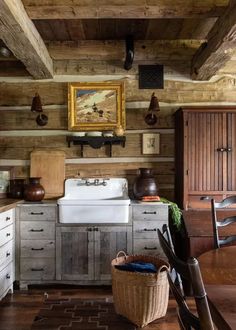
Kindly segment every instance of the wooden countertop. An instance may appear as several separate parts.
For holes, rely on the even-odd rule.
[[[18,199],[7,198],[3,198],[1,199],[0,200],[0,212],[3,212],[16,207],[16,206],[20,204],[23,205],[50,205],[55,204],[56,206],[57,200],[44,200],[41,202],[37,203],[33,203]]]
[[[0,199],[0,212],[3,212],[8,210],[12,208],[15,208],[18,203],[22,203],[24,201],[17,199],[5,198],[1,198],[3,199]]]

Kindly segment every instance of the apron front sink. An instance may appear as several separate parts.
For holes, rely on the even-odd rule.
[[[65,196],[57,200],[59,207],[59,222],[62,223],[127,223],[129,219],[130,200],[128,196],[128,187],[127,180],[123,178],[100,179],[94,178],[89,178],[85,179],[68,179],[65,183]]]

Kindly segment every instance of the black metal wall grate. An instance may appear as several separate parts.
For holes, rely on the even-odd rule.
[[[139,65],[139,89],[163,89],[164,87],[163,69],[163,65]]]

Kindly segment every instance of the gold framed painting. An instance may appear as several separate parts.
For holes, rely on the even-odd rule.
[[[125,129],[125,116],[124,93],[124,83],[119,81],[119,82],[74,83],[68,83],[68,129],[72,131],[92,131],[97,130],[101,131],[108,130],[113,130],[118,127]]]

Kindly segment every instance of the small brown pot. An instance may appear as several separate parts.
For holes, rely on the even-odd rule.
[[[24,186],[25,180],[23,179],[11,179],[9,183],[8,192],[8,197],[13,198],[19,199],[23,199],[24,197]]]
[[[45,191],[43,187],[40,183],[40,177],[31,177],[30,179],[29,177],[29,182],[26,186],[24,192],[25,200],[28,201],[40,201],[44,198],[45,192]]]
[[[152,172],[152,169],[146,168],[140,168],[139,171],[140,172],[137,178],[135,179],[133,187],[133,193],[135,198],[138,199],[142,199],[142,197],[147,196],[156,196],[158,195],[158,191],[154,176]]]

